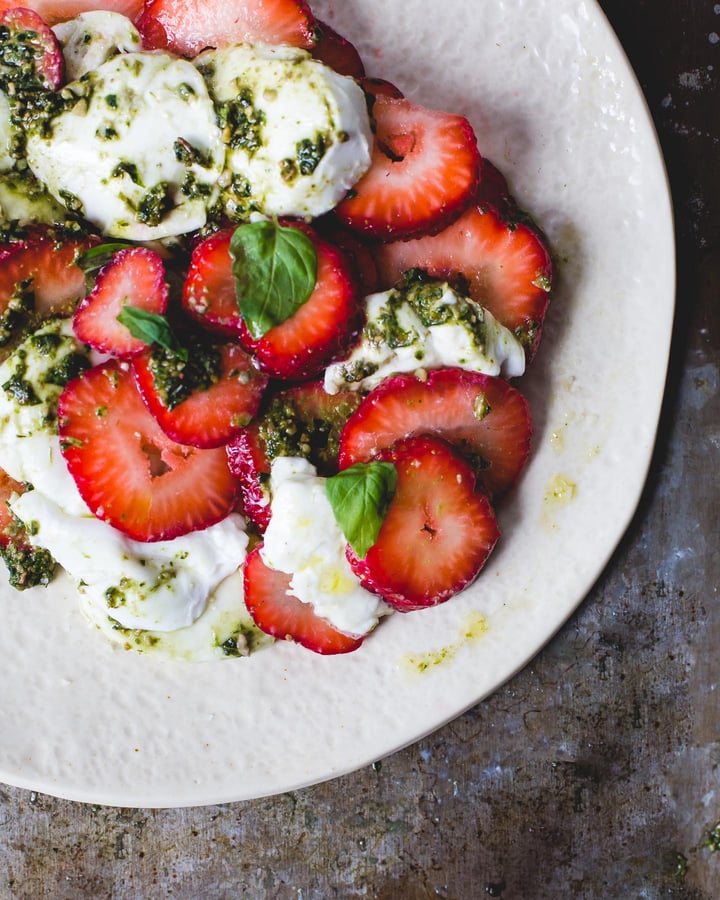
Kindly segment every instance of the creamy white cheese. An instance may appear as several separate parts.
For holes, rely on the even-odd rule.
[[[240,579],[232,577],[225,580],[214,592],[205,611],[192,625],[173,631],[160,631],[152,629],[130,629],[121,627],[102,604],[95,604],[86,593],[79,594],[80,608],[90,623],[100,631],[108,640],[124,649],[129,649],[165,660],[188,662],[214,662],[245,656],[271,644],[274,639],[258,630],[244,604]]]
[[[290,586],[292,593],[301,600],[312,605],[316,614],[326,619],[339,631],[356,636],[367,634],[389,610],[380,597],[365,590],[352,571],[345,555],[346,542],[325,493],[324,479],[317,476],[314,467],[304,459],[278,456],[272,463],[270,484],[272,497],[270,523],[265,533],[261,556],[267,566],[291,575]]]
[[[240,45],[201,53],[195,62],[205,78],[225,126],[224,135],[228,148],[222,180],[223,198],[229,216],[242,219],[252,210],[268,215],[319,216],[333,208],[370,167],[372,137],[364,94],[353,78],[341,76],[302,50],[284,46]]]
[[[210,527],[165,542],[141,543],[130,539],[106,523],[90,515],[82,516],[69,514],[51,499],[35,489],[23,494],[11,503],[11,510],[25,523],[32,523],[31,543],[48,550],[78,584],[79,591],[105,616],[109,616],[125,628],[164,631],[171,631],[191,625],[204,611],[209,597],[221,581],[240,567],[246,557],[247,537],[242,517],[234,514]]]
[[[325,371],[324,386],[327,393],[334,394],[343,389],[369,391],[391,374],[444,367],[457,367],[489,375],[520,376],[525,369],[525,355],[523,347],[514,335],[481,306],[455,292],[448,284],[439,286],[430,300],[426,289],[422,300],[413,300],[412,291],[406,295],[394,290],[369,295],[365,301],[366,323],[358,342],[346,359],[330,365]]]
[[[50,321],[24,340],[0,367],[0,466],[14,479],[32,484],[37,490],[54,499],[70,513],[80,515],[87,514],[88,510],[78,493],[61,454],[55,415],[57,400],[62,390],[62,384],[53,384],[49,377],[54,369],[61,368],[68,355],[79,353],[87,355],[87,349],[75,340],[70,319]],[[26,386],[34,392],[36,402],[19,402],[18,397]]]
[[[30,483],[33,487],[10,503],[13,511],[27,527],[32,544],[47,549],[77,583],[80,590],[99,612],[127,628],[166,631],[187,627],[201,615],[211,594],[220,583],[244,562],[248,542],[243,518],[234,514],[213,526],[170,541],[151,543],[135,542],[91,514],[82,499],[62,457],[58,435],[56,410],[63,383],[52,383],[54,370],[62,369],[69,355],[88,352],[73,336],[71,319],[50,321],[24,340],[0,367],[0,467],[18,481]]]
[[[96,68],[118,53],[127,53],[141,50],[141,40],[139,32],[128,18],[118,13],[104,10],[83,12],[73,19],[55,25],[53,30],[60,44],[65,64],[65,76],[67,81],[74,81],[86,73]]]
[[[27,160],[31,169],[58,201],[78,212],[109,236],[146,241],[193,231],[205,225],[207,201],[223,168],[224,149],[213,106],[202,78],[191,63],[162,52],[119,54],[64,89],[78,99],[53,119],[50,136],[32,132],[27,138]]]

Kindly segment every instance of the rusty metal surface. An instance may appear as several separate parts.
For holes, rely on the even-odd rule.
[[[675,202],[679,249],[678,319],[659,442],[640,509],[611,564],[580,610],[534,663],[485,702],[442,730],[374,767],[298,793],[253,802],[195,809],[154,811],[95,808],[0,786],[0,898],[263,897],[293,900],[366,897],[388,900],[503,898],[678,898],[712,900],[720,895],[720,556],[717,551],[720,454],[719,347],[720,318],[720,5],[709,0],[604,0],[603,6],[624,43],[646,93],[667,160]]]

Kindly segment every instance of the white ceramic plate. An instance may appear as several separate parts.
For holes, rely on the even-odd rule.
[[[520,487],[499,512],[504,537],[476,586],[442,607],[386,621],[357,654],[324,659],[285,643],[246,659],[214,664],[165,663],[112,648],[84,623],[71,592],[60,587],[18,595],[0,588],[0,781],[78,800],[125,806],[180,806],[246,799],[299,787],[361,767],[435,729],[480,700],[525,664],[559,627],[591,588],[630,520],[646,477],[663,390],[674,303],[674,253],[671,214],[663,165],[644,101],[626,60],[599,7],[587,0],[449,0],[431,11],[423,0],[389,4],[384,0],[316,0],[315,12],[356,43],[372,75],[389,78],[419,103],[464,113],[476,126],[481,150],[506,173],[517,196],[545,227],[559,262],[559,277],[541,350],[522,386],[531,401],[536,431],[534,455]]]

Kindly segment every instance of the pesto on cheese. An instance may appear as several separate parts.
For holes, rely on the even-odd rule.
[[[339,75],[302,50],[285,46],[254,46],[242,44],[201,53],[195,62],[206,81],[217,111],[217,120],[226,148],[225,166],[220,181],[220,210],[235,221],[245,221],[253,211],[266,215],[318,216],[332,209],[369,167],[372,136],[363,92],[354,80]]]
[[[393,290],[368,296],[366,300],[366,322],[360,340],[346,360],[329,365],[325,375],[325,390],[333,395],[343,388],[369,391],[384,378],[397,373],[452,366],[491,375],[520,376],[525,368],[525,352],[517,338],[496,320],[489,311],[445,282],[429,277],[423,270],[409,270]]]
[[[27,136],[27,158],[29,166],[57,201],[75,213],[79,212],[106,235],[142,241],[186,233],[203,227],[207,219],[208,198],[220,175],[225,153],[213,106],[203,80],[196,68],[189,62],[165,53],[134,52],[117,54],[66,86],[61,93],[65,98],[63,109],[51,118],[42,133],[35,131]]]

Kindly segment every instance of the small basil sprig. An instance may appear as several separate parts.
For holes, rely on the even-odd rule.
[[[132,336],[149,345],[156,344],[169,351],[184,361],[188,360],[188,350],[180,344],[168,321],[164,316],[130,305],[126,305],[117,316],[117,321],[128,328]]]
[[[325,483],[326,493],[336,519],[346,539],[361,560],[376,541],[397,485],[397,471],[394,465],[388,462],[358,463],[327,479]]]
[[[98,244],[91,247],[78,257],[77,263],[85,274],[87,280],[92,281],[99,270],[105,265],[110,262],[114,255],[120,251],[135,246],[128,242],[118,241],[119,242],[104,243]]]
[[[253,338],[259,339],[268,331],[293,315],[309,298],[315,287],[317,276],[317,254],[311,239],[298,228],[282,226],[275,222],[262,221],[238,226],[229,245],[239,310]]]

